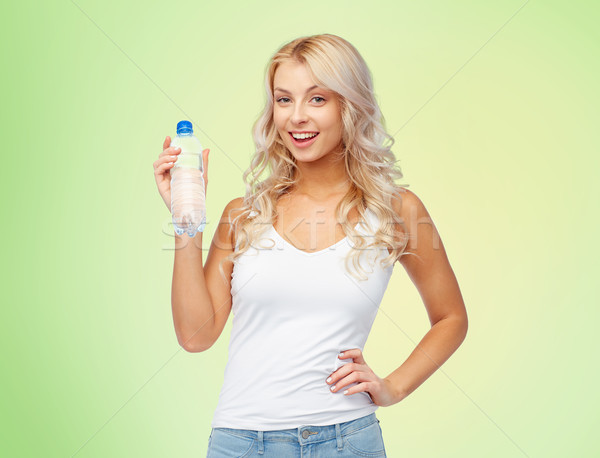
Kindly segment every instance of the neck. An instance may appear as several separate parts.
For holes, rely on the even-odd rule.
[[[322,201],[341,194],[343,195],[351,188],[351,182],[346,172],[344,161],[339,159],[335,162],[328,158],[323,158],[327,160],[320,164],[321,161],[297,163],[299,175],[298,183],[292,188],[290,192],[295,195],[309,198],[316,201]]]

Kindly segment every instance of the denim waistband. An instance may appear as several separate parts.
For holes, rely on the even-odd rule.
[[[262,431],[221,427],[213,428],[230,434],[248,438],[257,439],[260,453],[263,449],[263,441],[284,442],[293,442],[303,445],[325,441],[337,438],[338,442],[338,448],[342,448],[342,436],[348,435],[379,421],[374,413],[352,420],[346,422],[329,425],[319,426],[303,426],[296,428],[268,431]]]

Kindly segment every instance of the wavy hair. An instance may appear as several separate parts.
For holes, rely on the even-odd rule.
[[[328,33],[298,38],[282,46],[269,60],[265,73],[266,104],[252,128],[255,149],[249,168],[242,174],[246,189],[242,207],[230,210],[230,235],[235,242],[235,250],[218,265],[223,276],[222,263],[227,260],[233,262],[251,247],[253,243],[273,222],[277,214],[276,204],[278,199],[285,194],[298,182],[300,171],[293,156],[284,144],[274,124],[273,113],[274,98],[273,87],[275,73],[280,63],[292,61],[304,64],[315,83],[336,93],[340,103],[343,128],[341,154],[351,187],[336,207],[335,214],[349,240],[353,241],[353,247],[346,259],[346,270],[351,260],[354,268],[364,273],[359,260],[361,252],[372,247],[385,246],[392,252],[380,262],[382,266],[392,265],[404,253],[408,241],[403,222],[397,220],[392,204],[392,198],[406,191],[393,180],[404,177],[390,150],[395,141],[385,130],[385,122],[373,92],[372,78],[366,63],[355,47],[343,38]],[[364,221],[367,206],[379,218],[380,224],[368,244],[348,221],[348,213],[355,208]],[[267,167],[270,173],[264,180],[260,179]],[[395,223],[399,223],[403,230],[398,232],[394,230]],[[236,217],[232,219],[231,212],[240,210]],[[359,280],[367,277],[351,273]]]

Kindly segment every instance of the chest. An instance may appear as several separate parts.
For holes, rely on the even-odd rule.
[[[309,205],[290,202],[276,206],[278,216],[274,219],[273,228],[282,238],[299,250],[311,253],[321,251],[338,243],[346,237],[342,225],[337,221],[335,211],[335,204]],[[348,223],[354,228],[358,222],[358,212],[355,210],[349,214]]]

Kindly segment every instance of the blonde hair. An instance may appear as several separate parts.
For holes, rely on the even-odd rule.
[[[394,222],[398,222],[392,206],[392,198],[406,190],[394,184],[394,179],[403,177],[390,149],[395,140],[384,129],[384,120],[374,96],[371,74],[364,60],[352,44],[340,37],[329,33],[298,38],[284,45],[271,58],[266,68],[265,85],[267,99],[263,110],[253,127],[253,136],[256,149],[249,168],[243,174],[246,192],[239,214],[232,220],[230,211],[230,236],[234,230],[236,249],[225,259],[233,262],[251,247],[254,241],[272,224],[277,213],[276,201],[298,182],[299,171],[293,158],[280,137],[273,120],[273,83],[276,70],[281,63],[290,61],[304,64],[316,84],[335,92],[340,101],[343,129],[341,154],[352,187],[335,208],[336,217],[349,239],[353,241],[353,247],[346,259],[346,269],[349,261],[364,274],[359,261],[360,253],[369,247],[382,246],[391,248],[392,252],[380,262],[382,266],[392,265],[404,252],[408,241],[403,230],[399,243],[395,240]],[[381,223],[368,244],[348,221],[348,213],[355,207],[364,221],[367,207],[375,213]],[[260,177],[268,166],[271,174],[261,181]],[[391,142],[386,147],[383,143],[387,139]],[[354,278],[365,279],[365,276],[358,277],[353,273]],[[220,263],[220,272],[224,274]]]

